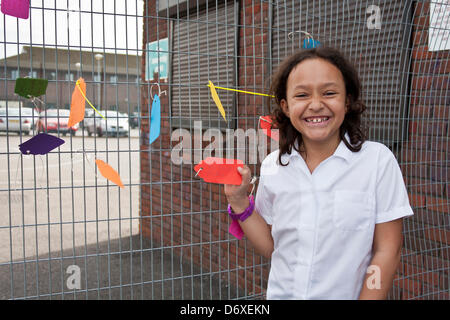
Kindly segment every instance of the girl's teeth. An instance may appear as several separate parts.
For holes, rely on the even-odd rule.
[[[315,118],[317,119],[307,120],[307,122],[309,122],[317,123],[322,122],[328,120],[328,118]]]

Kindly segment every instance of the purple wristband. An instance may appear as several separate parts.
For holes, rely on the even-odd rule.
[[[250,203],[248,207],[242,213],[238,214],[234,213],[232,209],[230,204],[228,204],[228,213],[232,220],[234,221],[241,220],[239,221],[244,221],[253,213],[255,205],[253,197],[253,195],[252,194],[249,198]]]

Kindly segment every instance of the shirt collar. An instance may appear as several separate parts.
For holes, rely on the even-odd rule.
[[[353,153],[345,144],[342,138],[338,146],[332,156],[340,157],[348,162],[349,162],[351,157]],[[289,159],[289,158],[294,157],[301,157],[301,156],[293,147],[290,155],[286,154],[282,155],[284,156]],[[344,135],[345,139],[350,143],[350,139],[348,134],[347,131]],[[294,144],[298,150],[298,144],[297,139],[294,143]]]
[[[342,158],[348,162],[349,162],[351,157],[352,157],[353,153],[346,145],[342,139],[341,140],[338,146],[333,155]],[[347,132],[346,132],[344,136],[344,137],[349,144],[351,144],[350,142],[350,138]]]

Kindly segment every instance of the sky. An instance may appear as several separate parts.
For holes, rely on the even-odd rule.
[[[125,49],[128,49],[128,54],[137,54],[136,50],[142,48],[142,30],[143,0],[31,0],[31,7],[29,19],[19,19],[0,13],[0,59],[19,54],[23,45],[54,47],[56,45],[77,50],[82,46],[81,50],[92,51],[91,46],[95,47],[93,51],[108,52],[123,54],[127,53]]]

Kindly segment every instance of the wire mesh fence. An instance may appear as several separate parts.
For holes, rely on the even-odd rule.
[[[449,299],[449,239],[449,106],[448,86],[450,34],[449,5],[444,1],[297,1],[279,0],[217,1],[195,0],[59,1],[31,0],[28,19],[1,14],[0,52],[0,162],[4,164],[0,170],[0,299],[264,299],[270,261],[259,256],[246,240],[238,240],[228,233],[227,204],[222,185],[208,184],[195,176],[194,165],[218,148],[233,155],[241,151],[236,145],[226,146],[226,130],[245,130],[244,135],[259,127],[259,117],[271,113],[266,97],[239,92],[266,93],[273,73],[286,56],[315,42],[342,50],[357,68],[363,84],[363,97],[367,107],[363,120],[368,128],[369,140],[382,142],[393,151],[401,167],[415,216],[404,221],[402,259],[388,299]],[[23,154],[18,146],[40,133],[48,133],[63,140],[63,144],[44,155]],[[79,77],[86,82],[85,96],[92,106],[86,103],[83,121],[74,126],[68,126],[69,110]],[[35,98],[19,96],[14,88],[21,77],[48,80],[45,94]],[[153,117],[155,93],[161,102],[160,134],[151,142]],[[123,189],[103,176],[97,160],[105,162],[117,172],[123,184]],[[233,90],[218,90],[226,117],[221,115],[210,94],[209,81],[216,86]],[[183,132],[193,136],[179,162],[173,157]],[[256,175],[259,171],[261,159],[249,165]],[[251,161],[248,142],[242,160]]]

